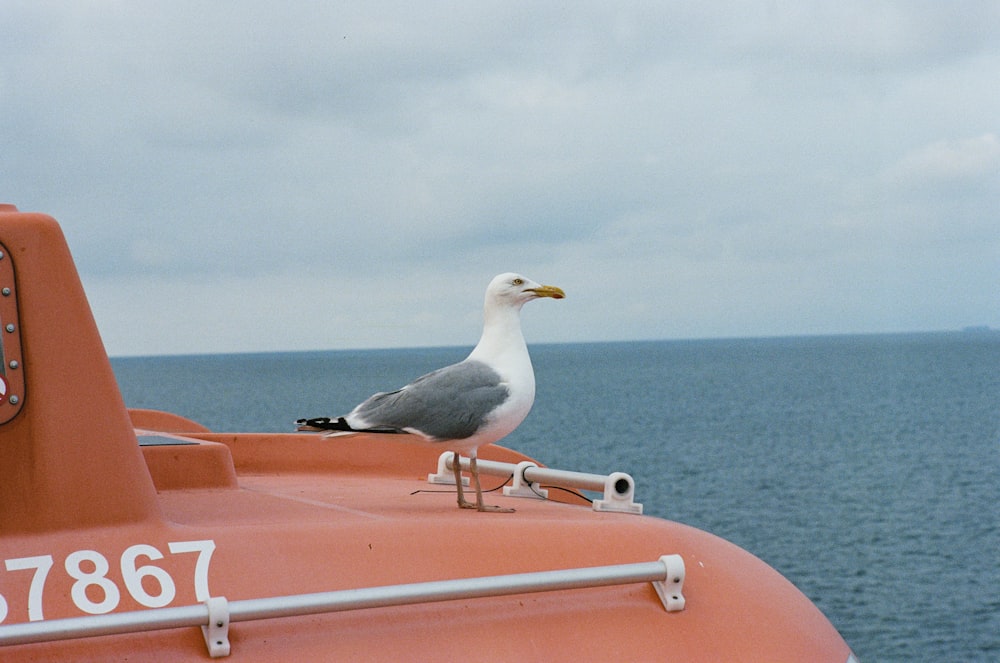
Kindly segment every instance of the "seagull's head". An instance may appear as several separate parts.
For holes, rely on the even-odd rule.
[[[506,273],[495,276],[486,290],[486,301],[488,306],[491,304],[519,308],[528,301],[539,298],[546,297],[561,299],[565,297],[564,291],[556,286],[539,284],[524,276],[514,273]]]

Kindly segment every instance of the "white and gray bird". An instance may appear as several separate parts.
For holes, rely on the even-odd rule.
[[[490,511],[513,511],[484,504],[476,461],[478,447],[498,441],[510,433],[525,419],[533,404],[535,393],[534,373],[520,323],[520,311],[525,302],[544,297],[562,299],[566,294],[558,287],[539,284],[515,273],[505,273],[495,277],[487,287],[484,306],[484,328],[479,342],[465,360],[427,374],[396,391],[372,395],[346,415],[332,420],[327,417],[297,420],[298,430],[321,431],[331,434],[352,432],[409,433],[454,452],[453,468],[458,492],[458,507]],[[464,498],[459,458],[460,454],[468,455],[477,502],[471,503]]]

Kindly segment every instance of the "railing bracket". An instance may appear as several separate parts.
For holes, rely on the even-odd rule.
[[[666,575],[664,579],[652,581],[652,584],[667,612],[683,611],[685,606],[685,599],[683,593],[683,586],[685,575],[685,566],[681,555],[662,555],[659,560],[666,568]]]
[[[538,468],[537,464],[530,461],[523,461],[517,464],[516,469],[513,475],[512,485],[503,487],[503,494],[507,496],[543,499],[548,498],[548,491],[542,488],[538,482],[530,481],[525,478],[525,471],[529,468]]]
[[[212,658],[227,657],[230,653],[230,643],[228,638],[230,618],[228,600],[224,597],[213,597],[204,602],[208,610],[208,624],[201,626],[209,654]]]

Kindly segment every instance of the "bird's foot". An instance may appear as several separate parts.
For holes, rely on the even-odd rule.
[[[472,506],[481,512],[513,513],[514,513],[516,509],[494,505],[481,504]]]
[[[466,509],[474,509],[481,512],[513,513],[516,509],[492,505],[470,502],[461,497],[458,501],[459,508]]]

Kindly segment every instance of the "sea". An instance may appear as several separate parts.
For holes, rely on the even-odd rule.
[[[531,345],[537,385],[536,403],[527,420],[502,443],[555,468],[598,473],[627,472],[636,479],[636,497],[647,514],[692,525],[734,542],[770,564],[802,590],[841,632],[861,661],[1000,661],[1000,333],[980,330],[952,333]],[[437,348],[118,358],[111,360],[128,406],[171,410],[218,431],[288,432],[298,417],[343,414],[373,392],[393,389],[430,370],[463,359],[470,348]]]

